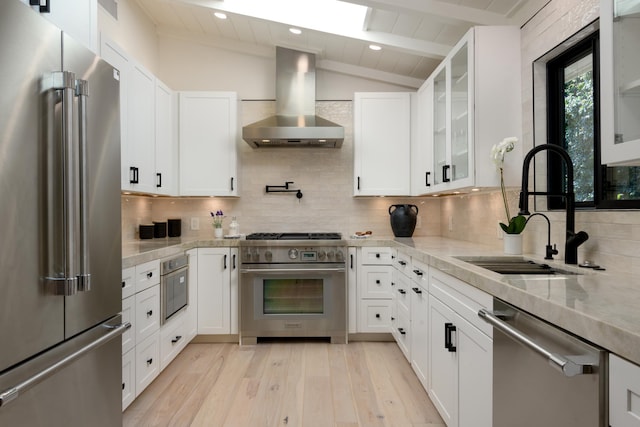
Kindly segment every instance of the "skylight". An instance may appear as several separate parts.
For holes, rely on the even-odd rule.
[[[362,31],[367,10],[368,7],[336,0],[271,0],[267,1],[261,0],[224,0],[226,10],[258,18],[321,31],[328,31],[342,34],[357,31]]]

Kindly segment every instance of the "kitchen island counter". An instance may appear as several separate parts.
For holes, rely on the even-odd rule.
[[[502,275],[462,261],[457,258],[467,256],[500,256],[504,253],[484,245],[437,237],[405,238],[383,237],[347,240],[348,246],[360,247],[389,246],[400,249],[406,254],[572,333],[594,343],[635,363],[640,365],[640,278],[611,271],[597,271],[566,265],[561,261],[547,261],[538,256],[525,254],[525,257],[567,270],[572,270],[580,274],[561,276],[540,276]],[[176,238],[145,242],[140,241],[123,244],[123,268],[155,259],[162,259],[192,248],[203,247],[237,247],[240,241],[230,239],[206,240]]]

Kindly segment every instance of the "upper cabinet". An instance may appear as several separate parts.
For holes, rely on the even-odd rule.
[[[238,107],[237,94],[233,92],[181,92],[179,96],[179,118],[180,196],[238,196],[237,168],[238,120]]]
[[[514,136],[521,140],[521,122],[520,33],[518,27],[502,26],[497,27],[483,26],[471,28],[418,91],[417,135],[413,142],[412,152],[420,155],[421,159],[413,159],[414,170],[412,187],[414,195],[457,190],[475,187],[496,187],[500,185],[499,176],[490,157],[491,147],[505,138]],[[520,185],[522,160],[521,141],[505,160],[505,182],[507,186]]]
[[[379,92],[374,93],[354,93],[354,195],[359,196],[410,195],[410,156],[411,134],[411,110],[412,94],[407,92]]]
[[[177,189],[176,156],[177,158],[176,109],[175,94],[148,70],[132,58],[116,43],[103,35],[101,39],[100,55],[118,70],[120,85],[121,169],[121,190],[166,195],[176,195]]]
[[[600,22],[601,100],[601,162],[610,166],[617,165],[640,165],[640,59],[635,50],[640,39],[640,1],[628,0],[600,0]]]
[[[83,44],[94,52],[98,52],[98,41],[97,22],[98,0],[92,0],[72,1],[50,0],[46,2],[48,11],[43,11],[41,15],[76,40]],[[42,10],[40,6],[31,6],[37,11]],[[21,0],[24,4],[29,4],[29,0]]]

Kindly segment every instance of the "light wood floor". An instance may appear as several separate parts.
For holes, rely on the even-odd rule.
[[[255,346],[240,346],[236,344],[189,344],[185,349],[135,401],[124,413],[124,426],[272,426],[305,427],[328,426],[344,427],[361,426],[399,426],[444,427],[444,424],[411,368],[395,343],[387,342],[357,342],[344,345],[315,342],[283,342],[279,343],[261,343]]]

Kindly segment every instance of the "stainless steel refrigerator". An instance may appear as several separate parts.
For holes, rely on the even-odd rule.
[[[121,426],[121,334],[129,325],[121,323],[121,274],[119,82],[117,70],[59,30],[18,0],[0,1],[0,216],[0,426]]]

